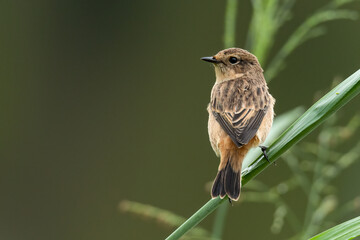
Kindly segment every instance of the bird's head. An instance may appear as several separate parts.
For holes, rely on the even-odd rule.
[[[258,74],[262,74],[263,70],[261,67],[259,62],[255,56],[249,52],[245,50],[238,48],[229,48],[219,52],[215,55],[211,57],[204,57],[200,59],[202,60],[213,63],[215,67],[215,71],[217,80],[217,82],[220,82],[233,79],[238,78],[246,74],[249,75]]]

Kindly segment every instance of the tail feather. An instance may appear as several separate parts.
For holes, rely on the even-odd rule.
[[[220,198],[224,198],[226,194],[225,191],[224,185],[225,173],[225,169],[223,169],[218,172],[213,184],[212,189],[212,193],[211,191],[212,198],[214,198],[218,196],[220,196]]]
[[[241,186],[240,180],[241,174],[241,170],[234,170],[231,166],[231,164],[228,164],[225,171],[225,178],[224,185],[225,191],[228,196],[231,200],[237,201],[239,199]]]
[[[236,201],[239,199],[241,187],[241,169],[237,170],[236,170],[231,166],[230,159],[229,159],[224,169],[219,170],[213,184],[211,194],[213,199],[214,198],[220,195],[220,198],[224,198],[226,194],[232,200]]]

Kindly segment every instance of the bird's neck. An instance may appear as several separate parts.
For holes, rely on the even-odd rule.
[[[232,80],[235,79],[243,77],[246,74],[242,73],[238,73],[229,75],[220,73],[216,73],[216,83],[219,83]]]

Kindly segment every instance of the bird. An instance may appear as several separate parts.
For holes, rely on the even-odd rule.
[[[266,152],[267,147],[261,145],[265,140],[272,126],[274,115],[274,108],[275,100],[270,93],[265,79],[263,74],[263,70],[256,56],[246,50],[239,48],[230,48],[219,51],[216,55],[210,57],[204,57],[200,59],[212,63],[215,68],[216,81],[211,91],[210,103],[207,108],[209,114],[208,125],[208,132],[211,145],[216,155],[221,158],[217,174],[212,186],[211,193],[212,198],[220,197],[222,199],[227,195],[230,202],[239,200],[241,188],[241,175],[242,163],[246,155],[251,148],[260,146],[265,158],[269,161]]]

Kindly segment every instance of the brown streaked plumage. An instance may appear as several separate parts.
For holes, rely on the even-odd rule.
[[[221,51],[214,56],[201,59],[213,63],[215,67],[216,81],[212,89],[210,102],[207,109],[209,113],[208,129],[211,146],[217,155],[221,157],[217,175],[214,181],[211,193],[213,198],[220,196],[222,199],[226,194],[232,200],[239,200],[241,185],[241,173],[242,163],[246,155],[251,148],[256,147],[263,143],[269,132],[272,125],[274,113],[273,109],[275,100],[269,93],[267,85],[263,75],[263,71],[256,57],[247,51],[239,48],[230,48]]]

